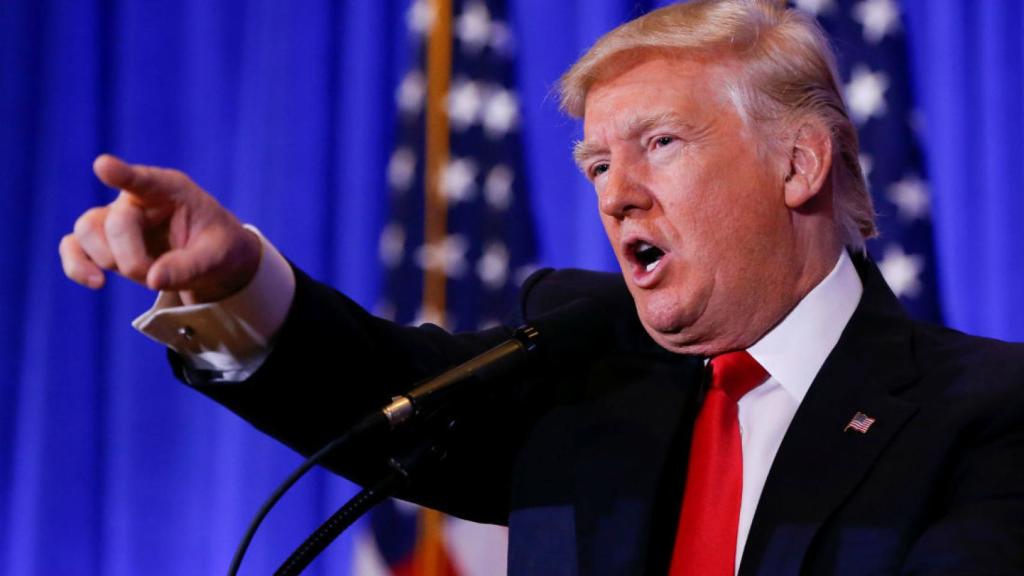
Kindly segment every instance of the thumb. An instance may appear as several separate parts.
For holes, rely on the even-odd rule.
[[[193,246],[171,250],[161,255],[151,266],[146,277],[146,284],[150,289],[165,291],[181,291],[194,289],[196,284],[212,266],[206,257]]]
[[[189,292],[188,298],[195,302],[212,302],[228,297],[246,285],[254,275],[260,259],[260,241],[258,237],[238,226],[236,234],[227,233],[223,230],[209,230],[191,239],[184,247],[171,250],[161,255],[152,265],[147,274],[146,283],[149,288],[157,290]]]

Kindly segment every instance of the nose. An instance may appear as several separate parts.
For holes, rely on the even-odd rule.
[[[618,166],[610,169],[603,187],[599,192],[599,208],[602,213],[611,217],[621,220],[632,212],[647,210],[651,208],[653,202],[650,190],[644,181],[641,169]]]

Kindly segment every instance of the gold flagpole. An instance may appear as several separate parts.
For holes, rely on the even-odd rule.
[[[426,157],[424,184],[425,188],[425,233],[424,244],[429,249],[440,250],[447,233],[447,201],[442,188],[443,172],[449,158],[449,131],[446,100],[449,87],[452,61],[451,10],[451,0],[431,0],[432,17],[427,53]],[[436,312],[442,320],[446,309],[446,272],[442,265],[426,266],[423,296],[423,303],[426,310]]]
[[[427,79],[425,172],[424,177],[425,197],[424,246],[439,253],[447,234],[447,201],[442,188],[443,172],[449,158],[449,131],[446,99],[450,82],[452,59],[452,38],[451,31],[452,9],[450,0],[431,0],[432,21],[427,49]],[[416,576],[442,576],[445,572],[445,555],[442,549],[442,514],[425,508],[420,515],[415,572]],[[437,320],[443,324],[446,307],[446,273],[440,258],[425,267],[422,304],[426,315],[437,314]]]

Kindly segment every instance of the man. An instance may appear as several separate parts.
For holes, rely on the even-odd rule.
[[[911,322],[863,252],[863,240],[875,233],[871,206],[857,160],[857,138],[839,95],[826,39],[810,19],[765,0],[720,0],[667,7],[623,25],[602,38],[563,78],[563,106],[585,124],[575,158],[597,191],[602,219],[624,277],[574,271],[542,271],[524,284],[520,317],[530,319],[580,297],[596,299],[613,319],[610,350],[583,367],[562,367],[504,395],[487,414],[461,416],[444,465],[419,479],[405,496],[475,520],[510,524],[510,572],[520,574],[1020,574],[1024,565],[1024,349]],[[155,306],[136,325],[176,350],[175,369],[189,383],[301,452],[310,452],[401,388],[494,345],[504,331],[452,336],[434,327],[402,328],[378,319],[291,267],[271,245],[243,226],[181,173],[100,157],[94,166],[99,179],[123,192],[112,204],[86,212],[60,246],[66,274],[82,284],[98,289],[108,268],[163,292]],[[334,460],[332,467],[363,483],[379,473],[387,441],[360,448],[365,457]],[[379,386],[326,384],[322,373],[345,374],[355,361],[383,367]]]

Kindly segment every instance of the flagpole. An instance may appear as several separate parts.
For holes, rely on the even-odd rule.
[[[451,0],[431,0],[431,12],[433,16],[427,49],[427,93],[426,122],[424,239],[425,246],[440,251],[447,234],[447,202],[443,188],[443,176],[450,149],[447,101],[452,65]],[[430,319],[432,313],[436,314],[439,320],[443,320],[446,309],[446,271],[440,259],[425,267],[423,295],[424,315]]]
[[[451,0],[431,0],[432,23],[427,48],[427,80],[425,174],[424,245],[440,253],[447,234],[447,202],[443,188],[443,173],[449,159],[450,145],[447,104],[452,64]],[[419,517],[420,525],[416,571],[416,576],[440,576],[444,573],[441,535],[443,518],[440,512],[424,508]],[[442,259],[436,259],[434,265],[424,267],[423,301],[424,317],[435,318],[443,325],[445,321],[447,277]]]

